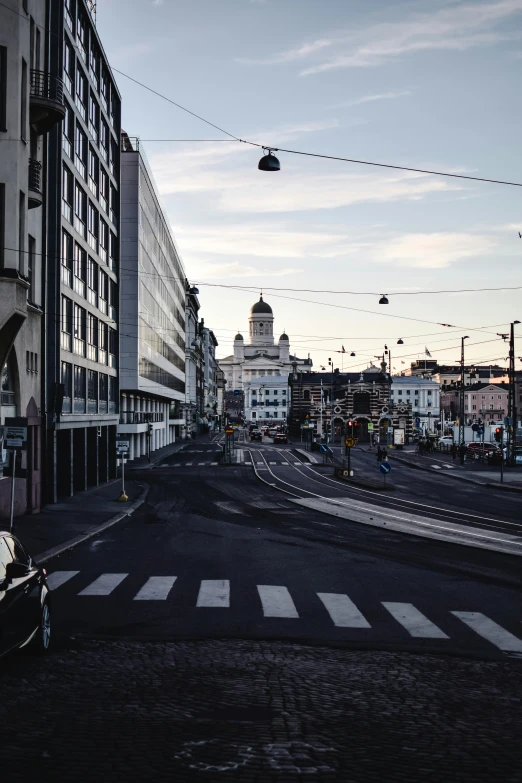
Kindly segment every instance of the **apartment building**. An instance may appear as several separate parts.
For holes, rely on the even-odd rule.
[[[0,365],[1,382],[0,403],[0,424],[16,424],[27,427],[27,443],[17,459],[14,513],[37,512],[42,504],[42,401],[44,277],[45,242],[46,184],[45,152],[48,133],[63,120],[64,114],[61,78],[49,72],[46,56],[46,3],[42,0],[5,0],[0,9]],[[6,476],[12,468],[12,455],[0,448],[0,517],[9,516],[11,482]]]
[[[122,197],[121,234],[121,321],[120,384],[121,408],[118,434],[129,441],[129,460],[151,453],[172,443],[181,436],[185,421],[183,408],[185,401],[185,318],[186,297],[184,269],[169,228],[169,223],[162,210],[154,180],[143,149],[138,140],[121,132],[121,193]]]
[[[48,209],[46,316],[47,343],[45,404],[47,427],[47,498],[50,502],[103,482],[116,475],[115,439],[119,420],[118,361],[120,206],[120,133],[121,99],[95,26],[93,4],[82,0],[52,0],[48,9],[51,41],[49,67],[53,78],[63,80],[65,116],[63,122],[49,134],[47,191]]]

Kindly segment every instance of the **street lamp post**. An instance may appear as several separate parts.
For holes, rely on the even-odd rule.
[[[511,420],[511,426],[508,430],[509,442],[508,453],[509,457],[509,461],[512,466],[516,466],[516,447],[517,412],[515,388],[515,347],[514,326],[521,322],[516,320],[510,324],[509,364],[509,390],[508,415]]]
[[[465,444],[464,415],[464,401],[465,397],[464,393],[465,385],[465,376],[464,353],[464,340],[469,338],[469,336],[465,336],[461,338],[461,381],[459,413],[459,443],[461,447]]]

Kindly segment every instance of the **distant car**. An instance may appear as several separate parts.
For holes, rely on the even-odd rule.
[[[288,438],[287,434],[279,432],[275,434],[274,439],[274,443],[281,443],[288,444]]]
[[[35,563],[17,538],[8,532],[0,530],[0,656],[31,643],[39,652],[45,652],[49,649],[51,636],[50,594],[46,579],[46,570]]]
[[[251,432],[253,430],[258,429],[256,424],[250,424],[249,427],[249,432]]]
[[[250,437],[251,441],[256,440],[262,441],[262,434],[260,430],[255,429],[250,431]]]
[[[268,430],[268,436],[272,438],[274,438],[277,434],[277,430],[274,428],[272,428]]]
[[[438,441],[438,446],[449,447],[454,444],[454,438],[450,436],[442,436]]]

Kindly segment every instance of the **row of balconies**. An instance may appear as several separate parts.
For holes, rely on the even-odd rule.
[[[156,423],[164,421],[164,412],[139,411],[120,411],[120,424],[133,424]]]
[[[29,115],[31,128],[37,136],[43,135],[49,132],[54,126],[63,121],[65,114],[65,110],[63,102],[63,83],[61,78],[53,76],[47,72],[32,69],[30,73],[30,90]],[[42,165],[38,160],[30,158],[29,162],[28,177],[28,209],[40,207],[43,201],[42,182]]]

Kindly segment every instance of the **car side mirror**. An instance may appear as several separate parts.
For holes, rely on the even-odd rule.
[[[14,561],[6,564],[6,578],[10,581],[14,579],[19,578],[26,576],[30,569],[28,565],[18,561]]]

